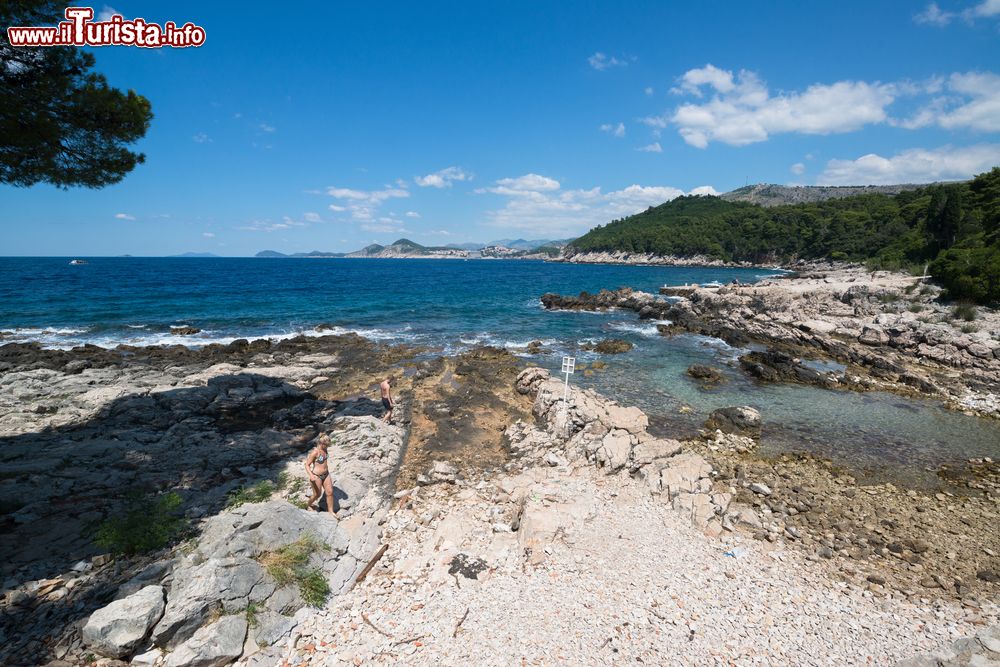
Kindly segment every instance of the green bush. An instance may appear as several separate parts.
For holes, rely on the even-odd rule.
[[[227,509],[232,509],[248,503],[259,503],[268,501],[276,489],[275,485],[269,480],[264,480],[253,486],[249,487],[241,487],[231,492],[226,505]]]
[[[970,322],[974,321],[978,315],[976,309],[972,304],[966,303],[961,303],[953,309],[951,314],[953,319],[959,319]]]
[[[182,499],[177,493],[172,492],[161,495],[147,495],[137,492],[127,495],[125,510],[123,514],[109,518],[99,526],[94,540],[97,545],[116,555],[130,556],[160,549],[168,545],[186,526],[186,522],[178,511],[182,504]]]
[[[329,550],[329,546],[311,536],[304,537],[277,550],[263,554],[258,559],[279,585],[285,585],[293,582],[297,584],[300,594],[305,602],[311,606],[318,607],[324,604],[330,593],[328,582],[320,570],[309,567],[310,558],[315,553]]]

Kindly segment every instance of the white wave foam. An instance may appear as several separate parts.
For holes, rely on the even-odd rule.
[[[251,341],[265,339],[280,341],[302,336],[309,337],[320,337],[328,335],[345,335],[351,333],[376,341],[412,341],[418,338],[418,334],[408,333],[412,327],[406,326],[402,331],[390,331],[374,328],[358,328],[334,327],[320,331],[310,328],[245,335],[229,334],[211,330],[204,330],[196,334],[183,336],[167,332],[140,332],[148,325],[125,325],[136,331],[136,335],[111,333],[87,335],[88,329],[26,328],[3,330],[4,338],[0,339],[0,344],[10,342],[39,342],[44,348],[66,350],[86,344],[107,348],[113,348],[121,344],[143,347],[181,345],[197,349],[212,344],[227,345],[239,339]]]
[[[671,324],[670,320],[645,320],[640,322],[617,321],[609,324],[608,328],[624,332],[637,334],[646,337],[656,338],[660,335],[656,325],[663,324]]]

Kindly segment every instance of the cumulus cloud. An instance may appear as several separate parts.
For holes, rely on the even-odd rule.
[[[133,221],[137,220],[135,216],[125,213],[117,213],[114,217],[120,220]]]
[[[588,58],[588,62],[592,68],[599,71],[603,71],[608,69],[611,67],[626,66],[627,62],[619,59],[613,56],[608,56],[601,52],[596,52]]]
[[[793,174],[797,175],[801,175],[805,172],[806,168],[804,163],[799,162],[791,165],[790,170]]]
[[[211,142],[210,138],[205,132],[200,132],[192,136],[192,140],[197,143],[204,143]]]
[[[644,89],[644,93],[648,96],[652,96],[654,93],[654,88],[652,87],[647,87]]]
[[[454,182],[471,180],[472,176],[459,167],[452,166],[425,176],[417,176],[414,180],[418,186],[423,187],[445,188],[451,187]]]
[[[638,148],[635,150],[642,152],[662,153],[662,148],[659,142],[654,142],[647,145]]]
[[[499,179],[494,187],[476,189],[476,193],[481,194],[486,192],[515,197],[519,196],[528,197],[541,192],[547,192],[560,189],[561,185],[557,180],[536,174],[530,173],[519,177]]]
[[[676,125],[681,136],[690,145],[704,149],[712,140],[738,146],[764,141],[774,134],[793,133],[822,135],[855,131],[867,125],[887,121],[887,108],[895,99],[895,88],[892,84],[871,83],[860,81],[843,81],[830,84],[814,84],[799,92],[784,92],[773,95],[756,73],[744,70],[735,74],[709,64],[702,68],[691,70],[682,76],[674,93],[708,99],[679,105],[672,113],[643,119],[644,123],[655,128],[664,128],[670,123]]]
[[[315,212],[307,212],[303,214],[303,219],[307,222],[316,223],[321,221],[321,218],[319,214]]]
[[[364,221],[371,221],[375,219],[379,207],[387,200],[397,198],[406,198],[410,196],[409,191],[400,187],[386,186],[380,190],[361,190],[331,186],[326,189],[326,194],[343,202],[342,204],[331,204],[328,208],[334,212],[350,212],[351,217],[355,220]]]
[[[683,190],[667,186],[643,186],[635,184],[619,190],[604,192],[599,188],[563,190],[558,180],[532,173],[520,177],[499,179],[494,187],[477,189],[477,193],[499,194],[507,198],[504,207],[487,212],[486,224],[541,236],[570,236],[582,233],[596,225],[606,223],[613,219],[639,212],[650,206],[659,204],[685,194]],[[715,194],[715,190],[708,185],[693,190],[691,194]]]
[[[968,129],[985,132],[1000,132],[1000,75],[989,72],[968,72],[966,73],[954,73],[944,80],[933,80],[925,88],[930,92],[945,92],[949,94],[934,98],[911,117],[897,122],[899,126],[909,129],[915,129],[935,124],[946,129]]]
[[[854,160],[834,159],[828,162],[817,183],[824,185],[850,185],[920,183],[935,181],[967,179],[976,174],[988,170],[1000,162],[1000,144],[980,144],[964,147],[945,146],[935,149],[913,148],[888,158],[875,154],[864,155]]]
[[[272,133],[276,131],[275,127],[263,122],[258,125],[258,128],[265,133]]]
[[[213,238],[217,235],[211,232],[205,232],[201,235],[206,238]]]
[[[405,217],[417,219],[421,217],[419,213],[415,211],[406,211],[404,215],[405,215]]]
[[[620,122],[616,124],[606,123],[601,125],[600,130],[613,136],[619,138],[624,137],[626,131],[624,123]]]
[[[954,13],[941,10],[937,3],[932,2],[921,12],[913,16],[913,19],[916,23],[941,27],[948,25],[956,15]]]

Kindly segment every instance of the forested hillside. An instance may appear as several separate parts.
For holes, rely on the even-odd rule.
[[[947,287],[953,297],[981,302],[1000,302],[1000,167],[966,182],[928,186],[894,195],[870,194],[819,202],[766,208],[709,196],[681,197],[636,215],[599,226],[571,243],[566,253],[618,251],[687,257],[700,255],[719,260],[771,263],[803,258],[866,261],[876,267],[921,270],[929,262],[932,275]]]

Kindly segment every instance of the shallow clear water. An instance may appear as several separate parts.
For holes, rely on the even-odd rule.
[[[579,372],[572,381],[594,387],[624,403],[640,405],[663,433],[692,434],[715,407],[747,403],[761,409],[765,420],[763,450],[811,449],[857,469],[904,469],[914,474],[929,466],[973,456],[1000,456],[1000,423],[944,410],[934,403],[875,393],[856,394],[792,385],[754,386],[734,366],[741,352],[717,340],[686,335],[666,339],[657,335],[655,323],[639,322],[632,312],[589,313],[544,311],[537,298],[546,291],[567,294],[626,286],[654,292],[662,284],[750,281],[772,272],[755,269],[575,265],[520,261],[92,258],[86,266],[69,266],[69,258],[0,258],[0,329],[3,341],[38,340],[50,346],[68,347],[86,342],[104,345],[227,342],[240,337],[311,335],[316,324],[325,323],[379,340],[432,345],[451,352],[479,343],[504,345],[516,352],[531,340],[542,340],[552,353],[534,361],[557,371],[561,352],[575,353],[583,364],[599,357],[576,349],[580,342],[611,336],[625,338],[637,345],[630,354],[602,357],[609,367],[588,377]],[[725,367],[728,382],[706,391],[684,373],[695,362]],[[203,329],[197,336],[172,336],[168,328],[182,323]],[[693,408],[692,415],[678,412],[683,405]]]

